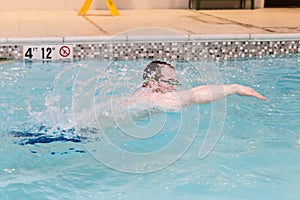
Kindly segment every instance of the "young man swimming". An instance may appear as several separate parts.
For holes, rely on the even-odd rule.
[[[207,85],[195,87],[190,89],[181,91],[177,91],[177,85],[181,84],[177,81],[175,68],[170,64],[166,62],[158,61],[153,61],[149,64],[148,64],[144,70],[143,76],[144,82],[142,86],[138,91],[134,93],[130,100],[130,104],[143,104],[154,105],[167,110],[177,110],[185,106],[192,104],[203,104],[218,100],[232,94],[237,94],[241,96],[251,96],[257,98],[261,100],[266,100],[266,98],[261,95],[252,88],[236,84],[220,85]]]

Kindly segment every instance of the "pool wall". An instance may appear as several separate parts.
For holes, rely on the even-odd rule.
[[[225,60],[235,58],[259,58],[267,56],[279,56],[289,54],[300,54],[300,34],[241,34],[237,35],[191,35],[149,36],[137,36],[123,35],[111,37],[102,36],[86,37],[73,37],[33,38],[0,38],[0,58],[3,59],[23,60],[23,45],[42,45],[65,44],[72,45],[73,49],[73,59],[96,59],[123,60],[150,59],[158,59],[184,61],[200,60],[204,59],[213,60]]]
[[[3,10],[64,10],[79,10],[84,2],[83,0],[31,0],[22,1],[20,0],[9,0],[11,1],[4,0],[0,0],[1,8]],[[148,8],[155,9],[187,9],[188,5],[188,0],[142,0],[144,1],[138,0],[113,0],[118,9],[150,9]],[[220,1],[216,3],[214,2],[202,2],[201,6],[207,8],[214,6],[213,8],[222,8],[226,7],[231,8],[239,8],[239,2],[234,0],[224,2]],[[105,1],[93,1],[90,8],[93,9],[102,9],[106,10],[107,8]],[[262,8],[264,4],[264,0],[255,0],[255,7]],[[250,1],[246,1],[247,8],[250,8]]]

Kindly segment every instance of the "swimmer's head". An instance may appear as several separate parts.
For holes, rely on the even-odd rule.
[[[154,80],[158,82],[159,83],[165,83],[171,85],[177,85],[181,84],[176,80],[176,75],[175,68],[170,64],[166,62],[160,61],[152,61],[152,62],[148,64],[144,70],[143,75],[144,82],[142,86],[145,87],[146,87],[151,80]]]

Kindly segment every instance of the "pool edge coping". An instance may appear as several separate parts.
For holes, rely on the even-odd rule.
[[[145,36],[141,35],[123,35],[101,36],[84,36],[48,37],[0,37],[0,45],[17,44],[35,44],[58,43],[56,44],[65,43],[70,43],[68,44],[77,43],[81,43],[114,42],[140,42],[163,41],[176,41],[180,42],[195,41],[252,41],[263,40],[261,41],[270,40],[268,41],[277,40],[300,40],[300,33],[284,33],[264,34],[257,33],[253,34],[194,34],[172,35],[149,35]]]

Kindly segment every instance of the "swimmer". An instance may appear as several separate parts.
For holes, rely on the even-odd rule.
[[[181,91],[177,91],[177,86],[180,84],[176,77],[176,72],[174,67],[170,64],[166,62],[158,61],[153,61],[148,64],[144,70],[143,75],[144,82],[141,88],[136,92],[132,96],[128,104],[146,104],[155,105],[165,109],[177,110],[185,106],[193,104],[203,104],[215,101],[223,98],[229,95],[236,94],[243,96],[247,96],[254,97],[261,100],[268,100],[261,95],[252,88],[241,85],[236,84],[220,85],[206,85],[196,87],[186,90]]]

